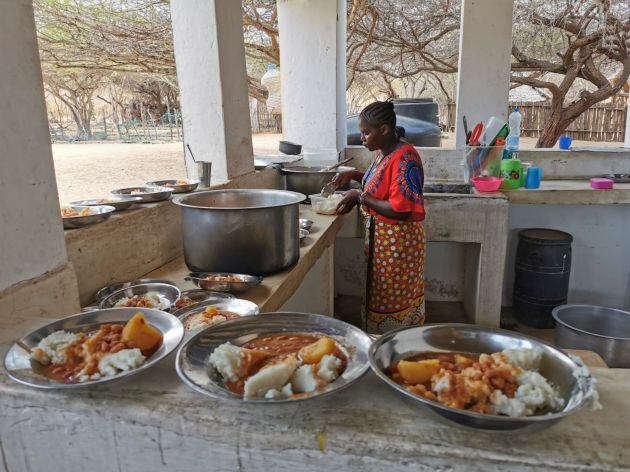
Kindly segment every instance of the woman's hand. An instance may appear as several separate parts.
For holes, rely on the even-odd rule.
[[[343,199],[341,200],[336,208],[336,214],[344,214],[349,212],[359,203],[361,192],[358,190],[354,189],[348,191],[343,194]]]
[[[335,185],[335,188],[338,188],[346,186],[351,182],[349,181],[355,180],[359,181],[363,178],[363,174],[355,170],[341,172],[335,175],[331,182]]]

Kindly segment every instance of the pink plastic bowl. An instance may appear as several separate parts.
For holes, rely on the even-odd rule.
[[[481,192],[494,192],[498,190],[504,177],[475,177],[471,179],[476,189]]]

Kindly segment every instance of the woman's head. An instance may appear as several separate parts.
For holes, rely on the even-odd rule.
[[[396,115],[394,111],[394,104],[390,101],[382,102],[378,101],[370,104],[363,109],[360,114],[359,127],[362,144],[371,151],[381,149],[387,145],[398,140],[398,136],[396,124]]]

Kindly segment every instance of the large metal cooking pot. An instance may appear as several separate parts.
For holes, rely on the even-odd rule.
[[[609,367],[615,367],[630,368],[630,312],[612,308],[588,305],[562,305],[552,309],[552,315],[556,321],[555,334],[555,344],[561,348],[590,350],[599,354]]]
[[[281,168],[281,173],[286,176],[286,189],[289,191],[295,191],[306,195],[319,194],[324,186],[333,179],[338,170],[324,171],[320,171],[325,167],[314,167],[296,166],[296,167]]]
[[[264,275],[280,271],[294,264],[299,259],[299,203],[306,198],[303,194],[279,190],[245,189],[217,190],[178,196],[172,201],[182,207],[182,225],[185,262],[191,271],[204,271],[242,273],[254,275]]]

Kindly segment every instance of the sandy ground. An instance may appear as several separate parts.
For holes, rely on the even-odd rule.
[[[56,143],[52,145],[54,161],[60,200],[64,205],[75,200],[105,197],[113,189],[140,185],[152,180],[187,178],[183,158],[183,147],[181,142],[169,142],[152,144],[120,143]],[[257,134],[253,136],[254,153],[260,155],[276,153],[281,134]],[[573,146],[621,146],[621,143],[598,143],[576,141]],[[521,148],[532,148],[535,144],[535,138],[521,138]],[[443,147],[454,147],[454,137],[448,137],[442,141]]]

